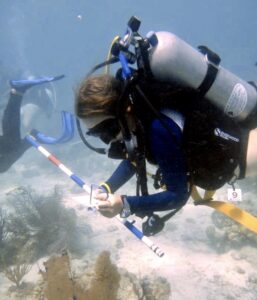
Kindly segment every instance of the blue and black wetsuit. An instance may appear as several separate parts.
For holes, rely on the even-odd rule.
[[[185,204],[189,197],[188,183],[186,162],[182,148],[182,140],[183,132],[176,122],[166,116],[164,116],[166,124],[172,132],[176,140],[176,144],[173,137],[172,139],[170,133],[159,119],[154,119],[151,123],[148,136],[151,153],[162,174],[162,180],[166,187],[165,191],[150,195],[144,196],[127,196],[127,200],[130,206],[131,213],[146,212],[161,211],[179,208]],[[123,160],[112,175],[106,182],[113,193],[126,182],[135,174],[136,169],[132,163],[128,160]]]
[[[24,153],[30,146],[26,140],[21,138],[20,131],[20,110],[23,96],[19,94],[14,94],[10,93],[10,95],[7,106],[6,106],[2,122],[2,128],[3,134],[0,138],[0,174],[8,170]]]

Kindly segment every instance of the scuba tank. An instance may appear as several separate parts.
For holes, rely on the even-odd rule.
[[[151,46],[148,51],[149,55],[149,62],[151,71],[155,79],[159,81],[177,84],[183,87],[189,87],[199,91],[200,95],[203,96],[220,109],[228,116],[243,124],[247,128],[252,129],[256,127],[255,115],[257,114],[257,91],[255,87],[219,65],[220,60],[219,56],[204,46],[199,46],[200,52],[175,35],[169,32],[161,31],[163,32],[152,32],[148,33],[147,38]]]

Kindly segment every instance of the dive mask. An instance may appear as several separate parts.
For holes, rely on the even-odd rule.
[[[85,119],[85,123],[88,128],[88,130],[86,133],[87,135],[99,138],[106,144],[108,144],[112,141],[116,139],[119,134],[121,130],[118,120],[113,116],[96,116],[98,117]]]

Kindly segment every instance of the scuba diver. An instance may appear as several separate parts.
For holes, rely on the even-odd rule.
[[[129,196],[122,196],[114,194],[116,190],[120,187],[136,173],[136,168],[133,162],[128,159],[124,159],[114,173],[103,185],[108,191],[108,200],[104,193],[100,193],[96,198],[101,201],[99,204],[99,210],[104,216],[112,217],[119,213],[124,209],[123,215],[127,216],[134,213],[158,211],[175,209],[184,205],[190,194],[187,181],[186,161],[182,149],[182,130],[184,119],[180,113],[169,110],[163,112],[163,118],[165,118],[165,126],[156,118],[149,122],[145,122],[145,138],[148,146],[149,160],[154,160],[161,170],[163,183],[167,186],[165,191],[151,195]],[[118,144],[122,139],[121,129],[116,115],[117,103],[122,90],[121,83],[118,79],[108,75],[101,75],[94,77],[89,77],[82,83],[77,96],[76,110],[78,117],[82,118],[88,130],[87,134],[91,136],[98,137],[105,143],[114,145],[117,140]],[[137,134],[137,124],[132,107],[128,106],[125,113],[128,122],[129,130]],[[173,139],[170,138],[169,129],[173,134]],[[172,114],[172,120],[168,115]]]
[[[246,82],[219,66],[220,60],[219,56],[205,46],[201,46],[196,50],[169,32],[150,32],[145,39],[138,34],[140,21],[133,16],[128,23],[128,30],[123,38],[118,37],[111,46],[111,57],[105,62],[95,67],[81,83],[76,96],[75,103],[76,114],[83,122],[88,130],[86,134],[98,138],[110,147],[105,151],[95,150],[100,153],[107,153],[110,158],[123,159],[116,170],[100,187],[95,197],[98,201],[98,211],[106,217],[113,217],[119,214],[122,218],[134,214],[142,217],[148,216],[147,224],[144,228],[148,235],[154,234],[162,229],[164,224],[160,222],[152,233],[150,224],[158,223],[160,219],[154,212],[172,210],[170,216],[186,204],[194,185],[210,191],[218,189],[227,183],[234,184],[235,180],[244,178],[246,170],[246,160],[249,131],[257,126],[257,92],[254,84]],[[157,173],[153,176],[155,188],[164,187],[164,191],[149,195],[147,190],[146,161],[157,166]],[[137,178],[137,196],[131,196],[115,194],[117,190],[135,174]],[[95,69],[118,61],[123,65],[114,76],[108,74],[92,75]],[[137,69],[132,65],[137,63]],[[134,52],[129,50],[133,46]],[[78,129],[81,130],[78,120]]]
[[[2,173],[8,170],[24,153],[30,146],[25,139],[21,138],[20,128],[21,124],[21,108],[23,97],[27,90],[35,86],[54,81],[61,79],[65,76],[63,75],[53,77],[42,77],[33,79],[23,80],[11,80],[10,82],[11,88],[8,102],[6,107],[4,111],[2,123],[2,134],[0,137],[0,172]],[[46,104],[47,107],[47,98],[45,98]]]

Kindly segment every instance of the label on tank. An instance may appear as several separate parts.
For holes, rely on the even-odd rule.
[[[233,118],[239,116],[244,110],[246,106],[247,102],[247,92],[245,88],[242,84],[239,83],[234,86],[234,87],[226,105],[225,108],[224,112],[229,116]]]

